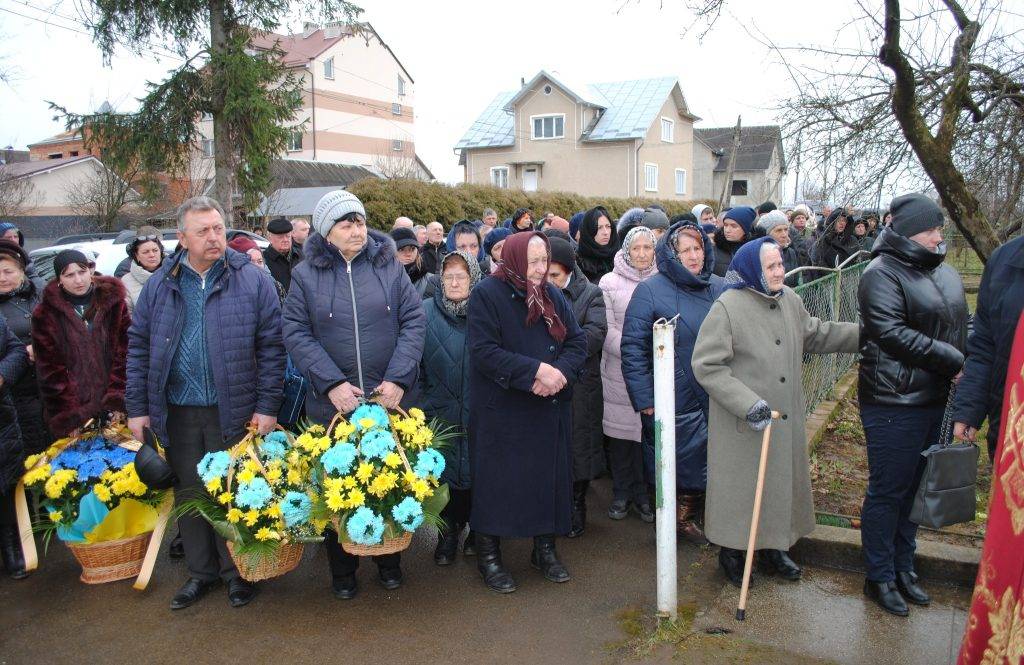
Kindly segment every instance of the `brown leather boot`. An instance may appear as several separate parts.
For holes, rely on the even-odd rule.
[[[677,533],[690,543],[697,545],[706,545],[708,542],[698,522],[700,515],[701,495],[697,493],[685,493],[680,496],[677,512]]]

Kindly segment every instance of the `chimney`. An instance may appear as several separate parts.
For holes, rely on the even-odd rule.
[[[315,23],[309,22],[305,22],[303,30],[303,39],[307,38],[316,31],[320,29],[319,25]]]

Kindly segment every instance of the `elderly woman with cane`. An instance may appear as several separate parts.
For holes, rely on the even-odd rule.
[[[857,352],[859,332],[857,323],[824,322],[808,314],[799,296],[784,284],[784,264],[776,241],[766,236],[746,244],[737,251],[725,279],[727,291],[713,304],[699,331],[692,357],[693,375],[710,396],[709,430],[705,532],[708,541],[721,546],[719,562],[729,582],[740,587],[752,516],[761,445],[761,433],[771,422],[772,410],[780,414],[771,434],[763,493],[765,512],[760,517],[756,543],[760,571],[790,580],[799,580],[802,571],[787,555],[792,544],[813,530],[815,523],[804,422],[806,409],[801,386],[801,362],[804,353]]]

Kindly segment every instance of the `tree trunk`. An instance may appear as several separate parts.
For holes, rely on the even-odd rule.
[[[734,132],[732,150],[727,165],[722,192],[719,203],[718,211],[721,212],[726,206],[731,204],[731,187],[736,157],[741,141],[741,116],[738,116],[736,126]]]
[[[233,209],[233,195],[236,189],[235,162],[233,146],[227,122],[223,117],[224,92],[218,88],[213,91],[212,107],[213,125],[214,166],[215,170],[213,196],[222,206],[225,213],[225,224],[229,229],[232,225]],[[209,0],[211,40],[211,49],[215,51],[227,48],[228,32],[224,0]]]

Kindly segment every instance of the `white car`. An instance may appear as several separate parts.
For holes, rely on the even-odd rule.
[[[127,258],[127,248],[129,243],[135,236],[134,232],[123,232],[118,234],[97,234],[93,236],[71,236],[58,240],[58,244],[29,252],[30,259],[35,266],[37,274],[47,282],[54,277],[52,266],[53,258],[61,251],[68,249],[79,249],[95,260],[97,274],[113,276],[119,264]],[[162,242],[167,256],[174,252],[178,244],[176,230],[162,230]],[[264,249],[269,246],[269,242],[261,236],[247,231],[232,229],[226,232],[229,241],[238,235],[245,235],[253,239],[260,248]]]

